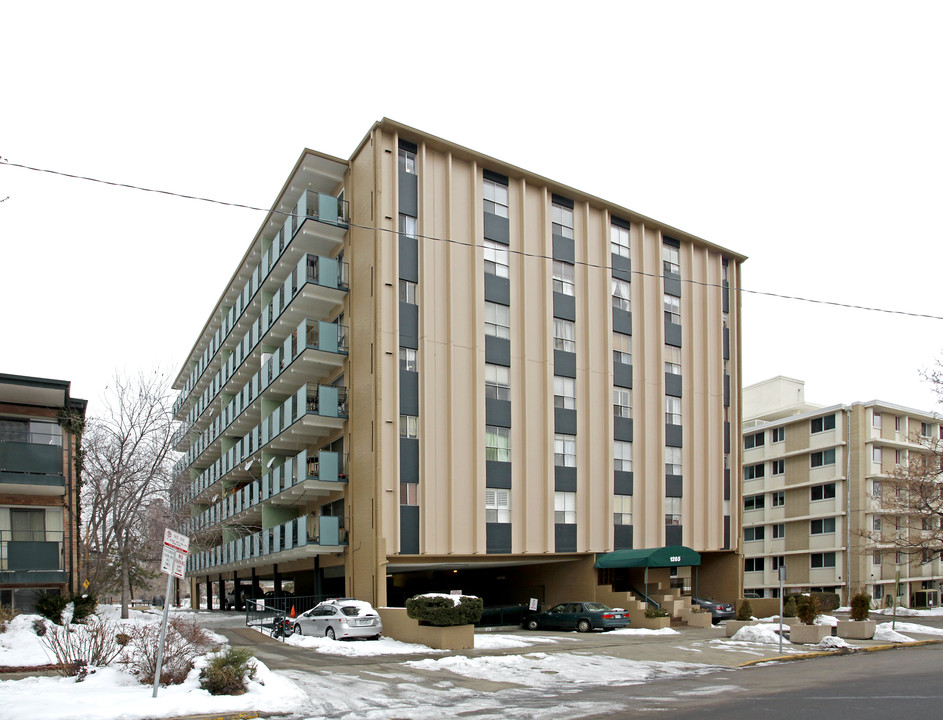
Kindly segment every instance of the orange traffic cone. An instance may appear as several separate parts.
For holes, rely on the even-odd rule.
[[[296,611],[294,606],[291,607],[290,615],[288,615],[292,618],[295,618],[296,616]]]

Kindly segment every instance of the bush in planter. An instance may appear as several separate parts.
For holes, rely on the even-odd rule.
[[[798,602],[801,597],[808,596],[815,598],[819,612],[830,612],[840,606],[840,598],[837,593],[813,591],[808,593],[797,593],[786,596],[787,601],[790,597],[794,597]]]
[[[669,612],[661,608],[648,607],[645,612],[646,619],[647,618],[669,617]]]
[[[749,599],[744,599],[737,612],[736,620],[741,621],[748,621],[752,620],[753,614],[753,609]]]
[[[818,616],[820,610],[819,606],[818,599],[815,595],[801,595],[796,604],[797,610],[796,614],[800,622],[807,625],[813,625],[816,617]]]
[[[865,592],[861,592],[852,597],[850,615],[852,620],[859,621],[863,621],[869,618],[871,595]]]
[[[451,626],[473,624],[480,620],[483,610],[483,601],[479,598],[471,596],[457,596],[433,594],[415,596],[406,601],[406,609],[408,617],[417,620],[422,624],[437,626]]]
[[[796,597],[790,596],[784,605],[783,612],[783,617],[796,617],[797,611]]]

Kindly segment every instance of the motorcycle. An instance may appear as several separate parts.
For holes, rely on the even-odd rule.
[[[276,615],[273,620],[272,627],[271,636],[277,639],[290,637],[293,633],[293,624],[291,619],[286,617],[283,615]]]

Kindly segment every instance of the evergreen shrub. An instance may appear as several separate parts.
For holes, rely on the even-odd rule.
[[[752,620],[753,614],[753,609],[749,599],[744,599],[741,604],[737,612],[736,619],[739,621],[748,621]]]
[[[256,672],[254,664],[254,658],[248,648],[230,648],[225,651],[213,656],[208,663],[200,672],[200,687],[215,695],[239,695],[246,692],[248,680],[254,679]]]
[[[859,621],[867,620],[869,616],[871,600],[871,595],[865,592],[861,592],[852,597],[851,606],[850,615],[852,620]]]
[[[417,620],[422,624],[437,626],[451,626],[473,624],[480,620],[483,610],[483,602],[479,597],[461,596],[457,605],[453,600],[453,596],[439,596],[419,595],[406,600],[406,608],[408,617]]]

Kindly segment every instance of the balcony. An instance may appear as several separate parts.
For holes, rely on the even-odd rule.
[[[0,530],[0,583],[62,583],[68,581],[63,562],[63,541],[64,533],[60,531],[22,531]]]
[[[0,440],[0,485],[5,493],[41,495],[50,496],[63,495],[65,490],[65,480],[63,472],[63,448],[58,444],[48,444],[45,437],[39,438],[40,442],[30,442],[36,438],[27,435],[21,440]]]
[[[273,271],[293,266],[300,251],[332,255],[340,249],[349,223],[348,203],[332,196],[308,190],[304,192],[289,217],[273,239],[269,248],[263,252],[261,261],[253,268],[241,290],[230,287],[224,297],[229,310],[220,318],[220,325],[192,369],[184,386],[173,404],[173,414],[177,419],[191,393],[198,390],[205,371],[212,368],[220,349],[226,344],[230,334],[244,323],[243,315],[256,299],[258,291],[273,279]]]
[[[286,460],[283,464],[268,471],[259,479],[243,486],[193,519],[190,527],[197,532],[222,522],[229,522],[245,525],[261,524],[261,507],[267,504],[290,506],[297,505],[302,498],[326,497],[344,488],[347,481],[344,456],[335,452],[323,451],[316,453],[303,452]]]
[[[204,414],[220,393],[229,388],[230,395],[239,392],[251,376],[250,361],[262,362],[262,341],[270,344],[281,343],[302,319],[330,317],[336,308],[341,305],[348,289],[346,264],[335,260],[314,255],[306,255],[295,264],[295,269],[279,288],[253,324],[247,327],[244,337],[233,346],[232,351],[201,396],[192,405],[185,420],[199,433],[203,431]],[[182,433],[177,449],[185,452],[189,446],[188,434]],[[346,335],[344,335],[342,352],[346,352]],[[325,350],[336,350],[325,345]]]
[[[187,571],[189,577],[211,572],[217,573],[255,566],[265,563],[282,563],[313,556],[342,552],[347,544],[346,533],[340,526],[340,518],[335,516],[298,517],[286,523],[251,534],[199,553],[192,554],[188,560]]]

